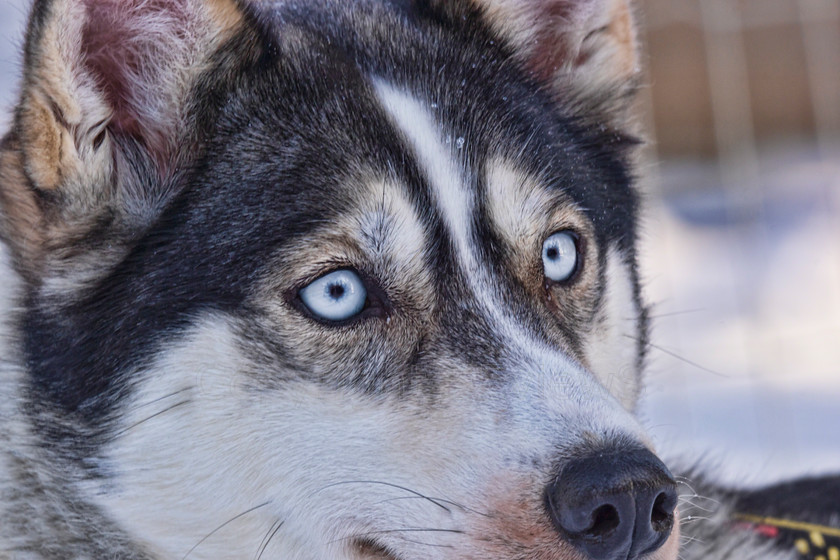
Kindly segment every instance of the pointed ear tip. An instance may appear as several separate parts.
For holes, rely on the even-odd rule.
[[[631,0],[470,0],[481,8],[490,25],[509,40],[526,65],[547,83],[564,90],[570,88],[575,91],[600,97],[611,92],[623,96],[627,91],[637,89],[631,85],[641,73],[641,51],[634,7]]]

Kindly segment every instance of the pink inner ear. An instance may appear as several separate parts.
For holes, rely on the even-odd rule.
[[[110,129],[115,133],[135,137],[152,150],[164,148],[168,126],[177,115],[178,108],[169,106],[177,96],[177,92],[168,91],[178,83],[172,79],[173,73],[184,69],[177,67],[190,47],[187,42],[195,39],[194,32],[195,14],[190,12],[189,0],[83,0],[88,16],[82,40],[85,66],[95,77],[113,111]]]
[[[598,6],[598,0],[512,0],[519,3],[527,11],[528,17],[533,22],[535,44],[530,54],[531,68],[540,79],[550,81],[562,67],[578,63],[578,44],[585,32],[588,21],[592,18]]]

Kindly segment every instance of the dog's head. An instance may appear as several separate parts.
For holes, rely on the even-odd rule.
[[[82,500],[155,558],[532,559],[674,558],[674,484],[633,417],[646,334],[635,264],[635,217],[629,108],[637,72],[636,38],[626,0],[407,0],[403,1],[41,0],[32,8],[21,100],[0,158],[2,231],[26,284],[25,307],[17,321],[26,373],[20,408],[39,441],[39,459],[64,477],[65,500]]]

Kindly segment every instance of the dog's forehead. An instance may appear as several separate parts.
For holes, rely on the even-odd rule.
[[[469,279],[482,250],[496,239],[511,249],[533,249],[537,260],[544,237],[563,228],[593,234],[591,218],[573,195],[576,175],[579,181],[592,181],[586,174],[589,164],[560,165],[533,156],[537,145],[546,143],[532,135],[526,138],[497,124],[501,119],[472,120],[471,104],[464,104],[464,111],[436,91],[410,83],[401,83],[361,69],[351,85],[335,83],[325,95],[356,88],[350,108],[344,101],[347,95],[339,95],[335,126],[322,129],[312,123],[304,123],[292,132],[293,140],[275,137],[265,137],[264,146],[278,145],[277,151],[262,160],[265,166],[277,165],[275,182],[265,187],[280,198],[295,197],[291,207],[318,208],[311,218],[278,213],[283,229],[292,224],[299,227],[279,247],[284,265],[305,278],[331,267],[336,259],[369,263],[381,275],[406,274],[421,280],[420,269],[440,267],[433,254],[447,244],[449,256],[469,260],[461,263],[462,278]],[[289,163],[283,155],[285,142],[306,167],[303,178],[294,170],[297,182],[290,186],[282,168]],[[234,149],[241,149],[243,142],[230,142]],[[241,161],[235,151],[230,161]],[[483,233],[492,233],[492,239],[483,239]],[[273,134],[271,127],[262,134]]]
[[[604,142],[602,129],[580,123],[569,108],[537,86],[487,30],[446,28],[418,18],[397,17],[391,12],[375,22],[354,11],[352,18],[336,13],[313,18],[319,3],[303,7],[283,4],[273,9],[278,46],[276,59],[251,74],[233,107],[241,106],[241,114],[223,115],[218,151],[231,151],[233,161],[258,159],[260,167],[275,166],[276,186],[283,182],[287,163],[305,168],[305,175],[295,188],[277,188],[276,196],[321,200],[320,219],[354,194],[345,183],[378,181],[385,175],[408,187],[407,197],[416,207],[435,207],[427,192],[454,192],[447,189],[429,189],[435,182],[428,169],[454,174],[420,160],[429,153],[415,149],[421,123],[429,123],[435,140],[423,145],[440,147],[444,166],[450,154],[463,183],[488,203],[506,230],[525,217],[524,206],[555,200],[548,190],[563,192],[563,199],[595,222],[600,241],[634,239],[626,218],[635,211],[635,200],[623,154],[625,140],[614,134]],[[394,108],[411,104],[418,122],[398,122]],[[517,194],[518,212],[501,212],[512,194]],[[227,133],[247,127],[247,140]],[[507,182],[519,185],[517,193],[500,188]],[[546,190],[529,201],[527,191]]]

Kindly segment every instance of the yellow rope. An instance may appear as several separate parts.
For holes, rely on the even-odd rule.
[[[840,537],[840,529],[821,525],[775,518],[758,516],[747,514],[737,514],[733,517],[738,520],[783,528],[808,532],[817,532],[827,536]]]

